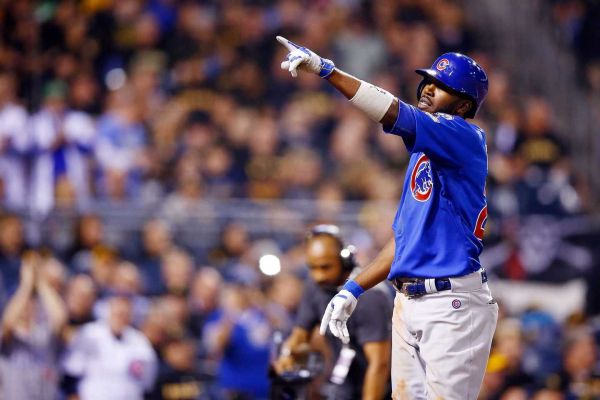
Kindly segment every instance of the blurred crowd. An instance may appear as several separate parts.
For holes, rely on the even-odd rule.
[[[281,33],[329,57],[347,71],[375,83],[412,102],[419,77],[412,70],[429,65],[440,52],[461,50],[475,57],[489,72],[490,95],[477,121],[488,133],[490,160],[490,213],[508,216],[531,213],[572,214],[591,209],[587,183],[568,163],[571,156],[565,135],[554,128],[552,106],[541,97],[513,98],[510,79],[477,39],[458,2],[444,0],[416,1],[204,1],[149,0],[27,1],[5,2],[2,10],[0,52],[0,110],[2,199],[9,208],[30,210],[40,216],[58,207],[85,210],[93,199],[140,202],[164,199],[166,207],[177,209],[206,198],[297,199],[327,198],[353,200],[398,199],[407,158],[401,143],[389,137],[315,77],[292,78],[278,67],[284,53],[273,37]]]
[[[286,51],[273,38],[279,33],[334,60],[339,67],[412,103],[419,78],[413,69],[430,65],[442,51],[462,51],[474,57],[488,72],[491,92],[475,122],[487,131],[489,160],[488,202],[490,212],[489,243],[498,244],[486,260],[499,276],[511,279],[565,280],[595,268],[591,252],[562,242],[563,229],[546,219],[597,211],[584,176],[573,168],[566,134],[555,129],[552,105],[540,97],[514,98],[510,76],[495,61],[493,52],[479,41],[459,2],[445,0],[315,1],[58,0],[54,1],[0,0],[0,194],[5,212],[0,222],[0,264],[3,313],[0,371],[5,398],[54,398],[84,391],[84,395],[117,382],[154,399],[191,399],[200,397],[265,398],[268,388],[267,371],[273,331],[289,331],[305,277],[301,234],[288,239],[252,237],[242,223],[223,225],[220,242],[201,255],[178,243],[173,225],[185,225],[190,215],[210,215],[202,201],[304,199],[330,204],[350,200],[390,202],[389,210],[365,206],[360,231],[347,233],[356,244],[364,264],[387,240],[408,157],[401,140],[386,135],[317,77],[292,78],[278,66]],[[599,396],[597,330],[589,310],[563,323],[539,311],[502,316],[484,384],[482,399],[556,399],[585,399]],[[121,242],[107,240],[107,227],[94,208],[95,201],[136,206],[160,203],[159,218],[151,219]],[[577,37],[599,35],[592,1],[553,1],[558,29],[576,45]],[[31,241],[26,234],[24,215],[39,221],[55,210],[71,210],[80,217],[64,245]],[[589,41],[578,50],[591,96],[600,95],[596,41]],[[280,255],[283,272],[271,279],[257,269],[259,258],[268,252]],[[100,338],[107,327],[124,340],[104,343]],[[326,220],[337,208],[323,207],[320,218]],[[118,371],[108,371],[111,357],[119,360]],[[128,339],[143,353],[127,353]],[[530,225],[519,223],[532,214],[539,218]],[[559,266],[549,275],[545,267]]]

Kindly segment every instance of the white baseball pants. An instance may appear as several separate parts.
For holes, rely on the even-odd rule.
[[[492,297],[487,283],[481,283],[481,271],[458,278],[450,278],[452,289],[411,299],[400,293],[396,294],[393,317],[392,350],[392,400],[473,400],[477,399],[484,375],[498,316],[498,306]]]

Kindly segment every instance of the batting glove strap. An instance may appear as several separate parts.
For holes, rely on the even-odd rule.
[[[321,68],[319,73],[318,74],[321,78],[328,79],[331,74],[335,68],[335,64],[331,60],[323,58],[321,58],[320,62],[320,66]]]

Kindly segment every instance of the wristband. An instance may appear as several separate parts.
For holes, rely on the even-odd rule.
[[[385,90],[367,82],[362,81],[356,93],[349,101],[355,105],[358,108],[367,114],[370,118],[376,122],[380,122],[388,110],[395,97],[390,93]]]
[[[357,299],[363,294],[365,290],[357,283],[353,280],[349,280],[344,284],[343,288],[349,292]]]
[[[318,75],[322,78],[327,79],[331,74],[335,68],[335,67],[334,63],[330,60],[322,58],[321,57],[321,61],[320,66],[321,68]]]

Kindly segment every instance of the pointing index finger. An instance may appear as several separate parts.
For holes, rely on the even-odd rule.
[[[286,47],[290,52],[298,48],[295,44],[284,37],[280,36],[276,36],[277,41]]]

